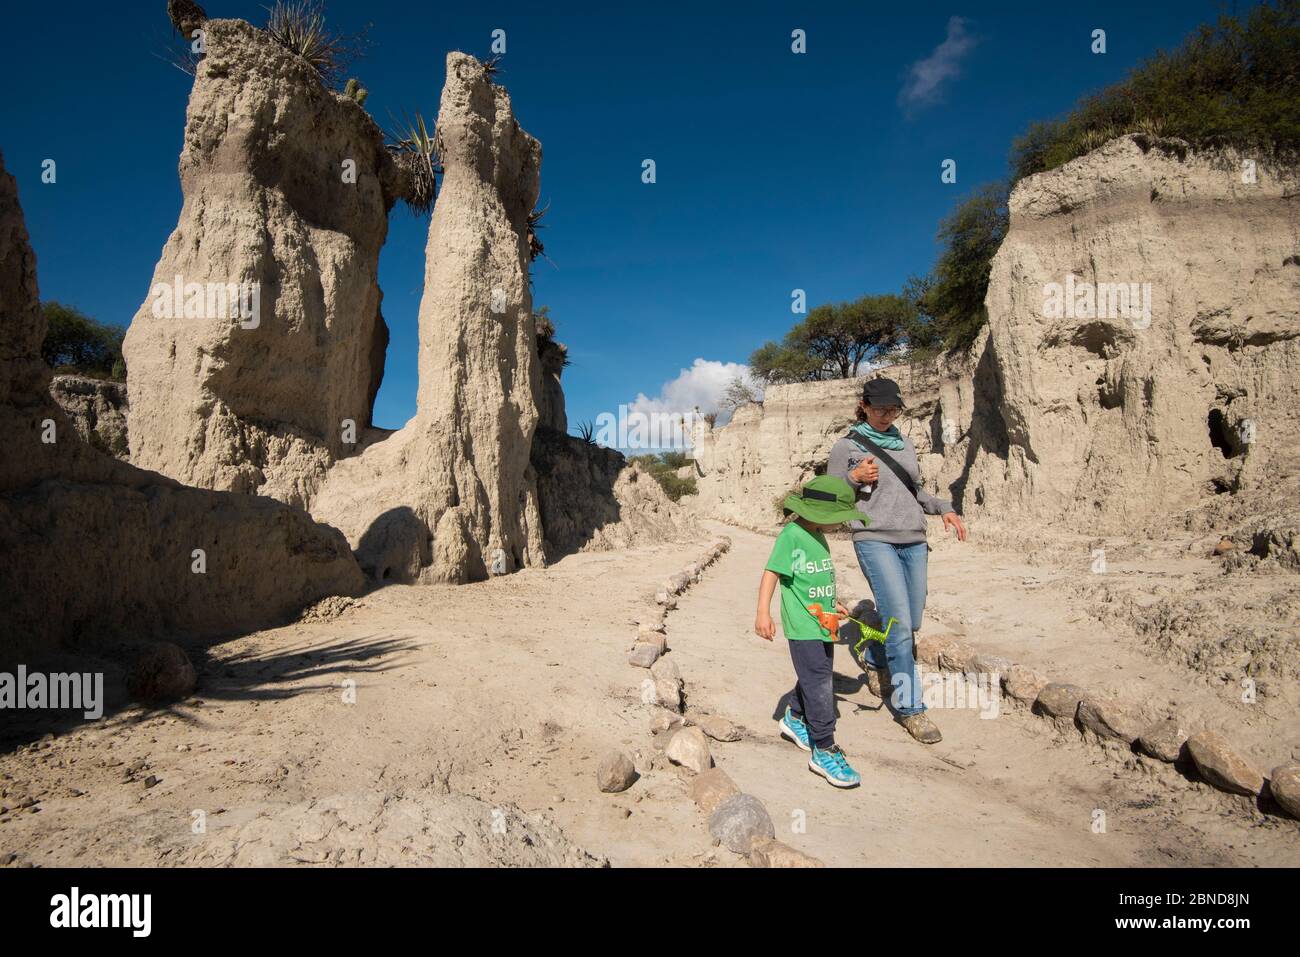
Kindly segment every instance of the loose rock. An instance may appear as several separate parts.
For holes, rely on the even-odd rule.
[[[1023,665],[1013,664],[1004,675],[1002,679],[1003,690],[1008,697],[1027,705],[1032,705],[1037,699],[1039,694],[1048,683],[1048,679],[1044,676]]]
[[[1082,725],[1100,737],[1112,739],[1131,745],[1138,739],[1146,725],[1143,717],[1137,709],[1115,698],[1096,696],[1087,696],[1078,705],[1077,718]]]
[[[709,823],[710,834],[737,854],[748,855],[756,841],[775,838],[775,829],[769,814],[760,801],[752,795],[739,793],[725,799],[719,803],[710,816]]]
[[[965,674],[974,670],[975,650],[967,643],[955,640],[951,640],[940,650],[938,660],[941,669]]]
[[[1148,755],[1169,763],[1174,763],[1182,757],[1189,734],[1180,721],[1174,718],[1166,718],[1143,731],[1138,738],[1139,748]]]
[[[650,645],[656,648],[660,656],[667,651],[667,642],[666,635],[661,632],[647,631],[639,631],[636,642]]]
[[[972,659],[972,667],[974,671],[980,674],[1003,676],[1009,672],[1014,663],[1011,659],[1004,656],[991,654],[979,654]]]
[[[713,767],[697,775],[692,782],[690,793],[693,800],[703,813],[711,815],[715,808],[724,800],[740,793],[739,789],[731,778],[720,768]]]
[[[674,660],[670,657],[664,657],[654,663],[651,669],[652,674],[658,679],[673,681],[680,683],[682,679],[679,668]]]
[[[681,681],[663,678],[654,678],[654,702],[670,710],[677,712],[682,710]]]
[[[1080,703],[1086,696],[1087,692],[1079,686],[1060,682],[1049,682],[1040,691],[1035,702],[1037,709],[1043,713],[1056,718],[1072,721],[1075,717]]]
[[[950,636],[938,636],[931,634],[918,635],[915,641],[916,658],[921,662],[935,666],[939,666],[941,655],[955,640]]]
[[[1202,731],[1191,736],[1187,742],[1187,748],[1198,770],[1206,781],[1221,790],[1244,795],[1257,795],[1263,790],[1264,776],[1244,758],[1235,752],[1221,735],[1212,731]]]
[[[742,735],[740,729],[727,719],[721,716],[711,715],[699,722],[700,729],[709,737],[722,742],[733,742],[739,740]]]
[[[712,758],[707,740],[699,728],[689,727],[678,730],[670,740],[664,752],[673,763],[678,764],[698,773],[708,770],[712,765]]]
[[[623,751],[610,751],[601,761],[595,774],[600,791],[607,793],[618,793],[626,790],[637,780],[637,773],[631,759]]]
[[[635,666],[648,669],[658,660],[660,653],[658,647],[651,644],[637,642],[628,657],[629,663]]]
[[[146,647],[135,657],[127,680],[129,693],[135,698],[146,703],[166,702],[182,698],[194,692],[197,681],[195,670],[186,653],[177,645],[166,642],[157,642]]]
[[[674,730],[684,725],[683,719],[679,714],[657,707],[651,717],[650,730],[652,734]]]
[[[749,857],[750,866],[768,868],[818,868],[825,867],[824,862],[801,852],[781,842],[772,839],[754,841]]]
[[[1300,819],[1300,764],[1291,764],[1277,767],[1271,772],[1270,789],[1273,796],[1286,812],[1293,817]]]

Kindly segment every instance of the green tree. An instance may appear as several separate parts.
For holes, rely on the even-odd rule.
[[[793,382],[856,376],[863,363],[883,357],[904,341],[904,330],[915,314],[915,306],[902,295],[887,294],[866,296],[851,302],[819,305],[789,331],[780,343],[768,342],[751,355],[749,363],[754,376],[769,382]]]
[[[41,304],[47,323],[47,333],[42,345],[42,357],[49,366],[59,372],[80,374],[98,378],[125,380],[126,372],[121,350],[125,329],[100,323],[75,308],[53,301]]]
[[[760,401],[757,392],[746,379],[740,376],[734,376],[728,384],[719,401],[720,408],[732,413],[742,406]]]
[[[915,302],[918,314],[910,331],[924,347],[955,348],[970,344],[988,319],[984,301],[988,288],[992,260],[1007,232],[1009,219],[1007,204],[1008,190],[1006,184],[991,184],[979,189],[957,206],[941,224],[937,234],[943,250],[929,276],[922,280],[911,280],[908,294]]]
[[[785,383],[815,380],[822,377],[821,363],[808,354],[784,343],[769,341],[751,354],[749,361],[751,372],[754,376],[769,383]]]

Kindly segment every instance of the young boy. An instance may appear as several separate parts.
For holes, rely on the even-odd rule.
[[[755,628],[757,636],[771,641],[776,631],[769,611],[774,590],[780,585],[782,630],[788,641],[797,681],[780,725],[782,735],[810,754],[809,768],[834,786],[845,788],[860,785],[860,775],[850,767],[843,752],[834,742],[836,715],[832,683],[833,643],[837,635],[823,627],[817,611],[849,613],[836,599],[834,570],[824,533],[846,522],[863,520],[864,516],[855,506],[855,492],[846,481],[832,476],[818,476],[803,487],[800,494],[787,496],[782,507],[795,515],[779,533],[761,579]]]

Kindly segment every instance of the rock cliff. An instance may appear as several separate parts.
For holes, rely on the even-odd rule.
[[[1234,154],[1194,154],[1181,143],[1127,135],[1053,171],[1026,178],[1010,198],[1010,229],[993,262],[988,298],[990,346],[1007,447],[981,449],[971,458],[970,474],[1006,472],[1002,483],[986,481],[986,505],[1024,516],[1068,515],[1113,532],[1188,508],[1208,497],[1298,476],[1300,451],[1300,175]]]

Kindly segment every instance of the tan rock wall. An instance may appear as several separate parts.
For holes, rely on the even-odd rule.
[[[419,382],[416,415],[403,429],[370,445],[360,456],[336,465],[313,505],[313,513],[340,526],[357,548],[363,565],[421,569],[415,579],[464,582],[545,562],[535,475],[529,462],[542,385],[528,277],[527,218],[538,198],[541,145],[518,126],[506,91],[492,82],[482,64],[466,54],[450,53],[438,121],[444,175],[429,229],[424,293],[420,308]],[[361,545],[373,527],[384,531],[365,543],[380,542],[387,551],[397,525],[423,558],[383,562]]]
[[[88,646],[115,639],[213,635],[271,624],[327,594],[359,594],[365,583],[341,533],[316,523],[303,511],[266,499],[194,489],[117,461],[87,445],[49,393],[50,372],[39,355],[46,327],[39,305],[35,256],[29,244],[14,178],[4,171],[0,156],[0,429],[7,447],[0,459],[0,606],[0,659],[8,662],[61,645]],[[196,574],[194,550],[203,550],[205,570]]]

